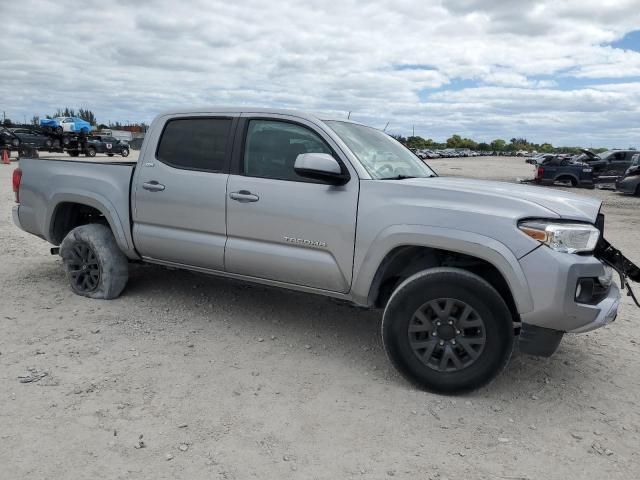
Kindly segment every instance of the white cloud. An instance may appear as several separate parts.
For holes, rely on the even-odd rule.
[[[100,120],[149,121],[158,111],[178,105],[226,104],[289,107],[342,115],[353,110],[353,117],[380,127],[390,121],[390,130],[406,134],[414,123],[419,134],[441,139],[455,132],[483,139],[519,136],[565,144],[579,143],[587,139],[598,144],[626,146],[638,140],[632,117],[639,113],[640,53],[606,46],[640,25],[640,11],[635,0],[527,1],[502,0],[390,1],[257,0],[229,2],[203,0],[119,2],[83,0],[81,8],[72,0],[45,1],[0,2],[0,18],[5,18],[3,51],[0,57],[0,106],[13,120],[49,113],[61,106],[92,108]]]

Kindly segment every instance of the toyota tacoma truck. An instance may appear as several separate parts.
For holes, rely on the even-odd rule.
[[[17,226],[53,244],[52,254],[59,254],[73,292],[95,299],[115,299],[125,289],[130,262],[147,262],[333,297],[361,306],[382,309],[382,342],[391,362],[403,376],[421,388],[442,393],[464,392],[485,385],[505,367],[517,342],[522,352],[551,356],[565,333],[580,333],[599,328],[616,319],[621,291],[611,277],[616,269],[624,287],[628,278],[640,280],[639,269],[603,238],[604,221],[599,200],[570,193],[507,183],[441,177],[410,151],[383,132],[352,121],[321,119],[304,113],[280,110],[218,108],[167,112],[156,117],[146,135],[137,162],[23,159],[13,177],[16,203],[12,213]]]

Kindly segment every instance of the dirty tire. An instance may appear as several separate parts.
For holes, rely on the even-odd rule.
[[[578,186],[578,182],[575,178],[568,176],[561,176],[554,181],[554,183],[558,183],[562,185],[570,186],[570,187],[574,188]]]
[[[408,380],[419,388],[438,393],[453,394],[471,391],[489,383],[505,368],[512,354],[514,343],[514,332],[511,314],[503,299],[491,285],[479,276],[461,269],[441,267],[422,271],[410,277],[397,287],[386,306],[382,322],[382,338],[387,355],[398,371]],[[484,344],[477,356],[470,364],[453,371],[440,371],[425,364],[426,350],[421,359],[414,348],[420,341],[410,340],[409,327],[415,328],[415,314],[428,303],[448,298],[462,305],[468,305],[481,318]],[[457,346],[445,345],[465,355],[460,339],[465,340],[469,329],[461,327],[462,335],[458,339]],[[430,330],[424,333],[427,339],[439,329],[430,327],[436,323],[428,323]],[[446,351],[438,345],[431,353],[436,362],[438,353]]]
[[[96,299],[113,299],[118,297],[125,287],[128,279],[128,260],[119,248],[111,231],[107,226],[100,224],[89,224],[77,227],[68,233],[60,247],[60,255],[63,261],[64,268],[72,290],[76,294]],[[78,274],[88,275],[81,271],[83,262],[81,258],[86,252],[89,258],[86,263],[98,272],[94,275],[85,283],[79,285]]]

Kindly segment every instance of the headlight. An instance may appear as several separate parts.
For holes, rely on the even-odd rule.
[[[598,241],[600,233],[598,229],[592,225],[588,224],[574,223],[555,223],[540,220],[536,221],[527,221],[521,222],[518,226],[521,231],[534,239],[539,241],[545,244],[554,250],[561,252],[569,253],[588,252],[593,251]]]

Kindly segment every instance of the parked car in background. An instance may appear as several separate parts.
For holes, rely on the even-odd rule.
[[[23,146],[29,146],[37,149],[46,148],[53,148],[54,141],[48,136],[39,131],[23,127],[15,128],[9,129],[13,136],[12,145],[17,148]]]
[[[594,184],[594,179],[593,170],[590,165],[580,162],[574,162],[566,158],[554,156],[552,158],[548,158],[537,164],[536,174],[534,180],[534,182],[544,185],[562,184],[567,186],[592,188]]]
[[[11,148],[15,147],[15,143],[18,141],[13,133],[8,129],[4,127],[0,127],[0,147]]]
[[[636,153],[633,157],[630,165],[622,176],[616,180],[616,190],[623,193],[633,194],[640,197],[640,153]]]
[[[597,155],[585,150],[585,157],[581,160],[593,167],[593,175],[602,182],[607,180],[614,181],[618,177],[622,176],[630,165],[633,156],[640,152],[636,150],[611,150]]]
[[[78,117],[58,117],[50,119],[45,118],[40,120],[40,126],[45,129],[57,134],[68,133],[82,133],[87,134],[93,129],[90,123]]]
[[[109,136],[95,136],[88,139],[85,147],[86,155],[92,157],[99,153],[107,154],[109,156],[113,156],[117,154],[127,158],[130,150],[128,143]]]

